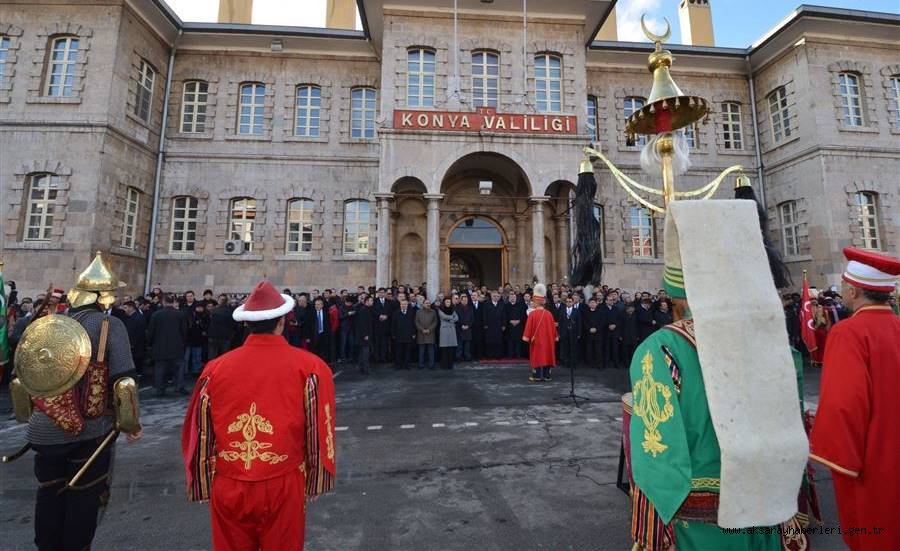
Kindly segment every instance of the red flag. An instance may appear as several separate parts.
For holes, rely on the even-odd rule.
[[[802,305],[800,313],[801,331],[801,337],[809,352],[813,352],[817,349],[817,345],[813,320],[813,314],[808,280],[805,273],[804,275],[802,294]]]

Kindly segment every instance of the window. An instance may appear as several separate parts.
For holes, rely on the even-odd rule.
[[[59,182],[58,175],[45,173],[32,175],[30,179],[26,216],[27,216],[24,236],[24,240],[50,240],[54,214],[54,208],[59,189]]]
[[[721,105],[723,122],[723,141],[724,149],[729,150],[742,150],[742,133],[740,104],[735,102],[726,102]]]
[[[135,249],[135,239],[139,206],[140,192],[135,188],[129,186],[126,191],[123,227],[120,245],[124,248],[131,249]]]
[[[586,128],[588,136],[591,141],[599,140],[598,127],[598,121],[597,117],[598,113],[598,104],[596,96],[589,95],[587,98],[587,115]]]
[[[312,252],[313,226],[313,201],[306,199],[293,199],[288,202],[287,215],[286,254],[305,254]]]
[[[799,225],[796,202],[794,201],[788,201],[779,206],[780,217],[781,221],[783,248],[785,256],[796,256],[800,254],[800,247],[798,231]]]
[[[497,108],[499,95],[499,54],[483,51],[477,51],[472,54],[472,61],[473,97],[474,107],[484,107]]]
[[[264,84],[258,83],[249,83],[240,85],[240,104],[238,133],[248,135],[262,135],[264,123],[264,105],[266,88]]]
[[[698,148],[699,141],[699,133],[698,128],[696,124],[689,124],[681,129],[682,132],[689,149],[694,149]]]
[[[344,241],[343,250],[345,254],[367,254],[369,250],[370,220],[370,206],[368,201],[362,200],[351,200],[344,203]]]
[[[541,112],[561,112],[561,57],[551,54],[540,54],[535,57],[535,87],[537,110]]]
[[[252,198],[239,198],[231,201],[229,230],[230,235],[229,239],[242,241],[244,252],[251,252],[253,247],[254,230],[256,215],[256,201]]]
[[[599,224],[600,232],[601,256],[605,253],[605,213],[604,206],[599,204],[595,203],[593,207],[593,213],[595,220],[597,220]]]
[[[860,77],[852,73],[838,73],[839,85],[839,91],[841,99],[842,117],[843,123],[848,126],[863,126],[862,107],[862,100],[860,94]]]
[[[858,212],[858,222],[861,235],[862,247],[868,249],[880,249],[877,209],[877,194],[870,192],[859,192],[854,195],[854,202]]]
[[[181,131],[184,133],[202,133],[206,131],[205,125],[206,119],[208,96],[208,83],[204,81],[191,81],[184,84],[181,121],[182,121]]]
[[[75,65],[78,52],[79,41],[77,37],[68,36],[53,39],[48,65],[48,70],[45,82],[45,95],[55,97],[71,97],[75,73]]]
[[[792,132],[791,125],[791,117],[788,105],[786,88],[782,85],[768,95],[768,102],[772,125],[773,138],[776,143],[791,136]]]
[[[890,96],[894,109],[894,117],[893,122],[894,128],[900,130],[900,75],[893,75],[890,79]]]
[[[372,88],[354,88],[351,92],[351,137],[359,139],[374,139],[375,133],[376,91]]]
[[[151,66],[145,61],[141,60],[138,70],[137,81],[136,97],[134,109],[134,114],[144,121],[149,123],[150,119],[155,72]]]
[[[11,39],[7,36],[0,35],[0,84],[1,86],[6,76],[6,65],[8,57],[9,50]]]
[[[640,97],[626,97],[624,101],[624,115],[626,120],[634,113],[642,109],[645,103],[644,99]],[[632,144],[629,140],[625,145],[642,146],[646,145],[646,136],[642,135],[635,135]]]
[[[654,227],[652,215],[648,209],[639,207],[631,207],[630,212],[630,222],[632,233],[632,257],[637,258],[652,258],[655,256],[654,245]]]
[[[477,245],[502,245],[503,241],[501,233],[494,224],[485,219],[476,217],[465,219],[455,227],[448,237],[447,244],[458,245],[468,244]]]
[[[198,199],[190,196],[181,196],[173,198],[172,219],[172,229],[170,251],[172,253],[191,253],[195,252],[197,227],[198,207]]]
[[[302,85],[297,87],[295,98],[295,125],[294,132],[295,136],[304,137],[319,137],[321,99],[321,90],[318,86],[310,85]]]
[[[409,49],[407,57],[407,106],[412,107],[433,107],[435,86],[435,52],[424,49]]]

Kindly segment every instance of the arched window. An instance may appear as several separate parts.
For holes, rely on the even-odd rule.
[[[767,97],[771,120],[773,138],[776,143],[791,136],[792,132],[791,123],[791,115],[788,104],[786,87],[780,86],[770,93]]]
[[[503,241],[501,233],[495,225],[487,220],[475,217],[477,218],[468,218],[454,228],[448,239],[448,244],[459,245],[467,244],[472,245],[502,245]]]
[[[598,102],[596,97],[592,95],[587,95],[587,114],[586,129],[588,136],[591,141],[599,140],[598,117]]]
[[[863,126],[862,100],[860,92],[860,76],[854,73],[843,72],[838,74],[839,93],[841,98],[842,118],[845,125],[850,126]]]
[[[363,200],[349,200],[344,203],[344,231],[343,248],[344,254],[368,254],[369,250],[370,232],[370,206],[369,201]]]
[[[123,216],[123,226],[120,244],[123,248],[130,249],[136,249],[135,239],[138,221],[139,206],[140,200],[140,190],[130,186],[126,188],[125,202]]]
[[[472,94],[474,107],[484,107],[497,108],[499,99],[499,54],[487,51],[474,51],[472,55]]]
[[[408,50],[407,59],[407,107],[433,107],[435,87],[435,52],[422,48],[413,48]]]
[[[75,36],[64,36],[51,39],[51,48],[47,65],[47,73],[45,77],[45,95],[55,97],[72,97],[72,88],[75,76],[75,70],[79,44],[79,38]]]
[[[351,137],[355,139],[373,139],[375,135],[376,91],[372,88],[366,88],[360,87],[351,90]]]
[[[320,87],[313,85],[302,85],[297,87],[295,97],[295,127],[294,132],[295,136],[304,137],[319,137],[321,101],[321,91]]]
[[[780,204],[778,208],[779,212],[782,230],[783,251],[785,256],[796,256],[800,254],[800,245],[798,232],[799,226],[797,207],[796,201],[791,200]]]
[[[894,107],[893,116],[894,114],[893,122],[894,128],[900,130],[900,75],[892,75],[889,82],[890,86],[890,96]]]
[[[861,235],[862,247],[868,249],[880,249],[880,242],[877,198],[877,194],[873,192],[863,191],[854,194],[854,203],[857,210],[857,218],[859,230]]]
[[[28,195],[27,199],[26,220],[24,235],[24,240],[45,241],[50,240],[53,224],[55,205],[59,189],[59,179],[56,174],[48,173],[40,173],[29,176]]]
[[[723,145],[725,150],[742,150],[742,126],[740,104],[736,102],[724,102],[721,106],[722,114],[723,136]]]
[[[257,208],[255,199],[246,197],[233,199],[230,206],[229,239],[242,241],[244,252],[250,252],[253,250],[253,245]]]
[[[208,98],[208,82],[197,80],[185,82],[183,91],[182,110],[181,119],[182,123],[181,128],[182,133],[203,133],[207,130],[205,129]]]
[[[535,91],[536,107],[539,112],[561,112],[562,82],[561,74],[562,62],[560,55],[545,53],[535,55],[534,61],[535,65]]]
[[[631,96],[624,98],[624,116],[626,120],[634,113],[642,109],[645,104],[645,99],[640,97]],[[646,136],[642,135],[635,135],[632,144],[629,140],[625,145],[640,146],[644,146],[646,143]]]
[[[314,204],[312,200],[303,198],[289,200],[287,209],[286,254],[306,254],[311,253],[312,249],[313,233],[313,214]]]
[[[266,87],[261,83],[245,83],[240,85],[240,102],[238,120],[238,133],[249,135],[262,135],[264,132],[264,107]]]
[[[654,222],[653,217],[649,209],[638,207],[630,207],[630,223],[632,235],[632,257],[637,258],[655,258],[655,247]]]
[[[142,59],[140,62],[136,79],[137,84],[134,109],[134,114],[143,121],[149,123],[150,121],[154,85],[156,72],[153,68],[147,61]]]
[[[170,253],[191,253],[195,252],[197,233],[198,198],[190,196],[179,196],[172,199],[172,217],[170,247]]]

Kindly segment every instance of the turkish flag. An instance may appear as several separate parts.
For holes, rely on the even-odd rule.
[[[811,353],[817,349],[817,345],[815,331],[813,324],[813,313],[812,309],[809,285],[806,277],[804,277],[801,301],[802,305],[800,313],[801,331],[801,337],[809,352]]]

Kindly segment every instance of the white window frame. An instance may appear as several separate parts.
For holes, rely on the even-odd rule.
[[[841,100],[842,121],[845,126],[856,127],[860,127],[864,126],[863,108],[863,103],[861,94],[862,80],[861,76],[855,73],[849,72],[838,73],[838,81],[839,93]]]
[[[407,52],[407,106],[411,108],[428,107],[434,107],[435,85],[435,73],[436,55],[434,51],[426,48],[410,48]]]
[[[629,208],[629,224],[631,229],[632,241],[631,248],[632,258],[642,259],[655,258],[655,234],[654,219],[652,214],[647,208],[634,206]]]
[[[29,176],[27,203],[25,217],[25,225],[23,233],[23,241],[51,241],[55,206],[60,189],[58,175],[51,173],[37,173]]]
[[[0,35],[0,86],[2,86],[5,79],[7,77],[6,72],[7,61],[11,44],[11,37],[6,35]]]
[[[786,86],[780,86],[768,94],[767,99],[771,121],[771,129],[774,142],[779,143],[791,136],[793,132],[791,128],[791,115],[788,103]]]
[[[784,255],[790,257],[800,255],[799,222],[796,201],[792,200],[779,204],[779,213],[782,231],[782,239]]]
[[[342,250],[345,255],[364,255],[370,253],[371,225],[371,207],[369,201],[362,199],[353,199],[344,202],[343,225],[343,245]]]
[[[499,85],[500,57],[498,53],[487,50],[478,50],[472,53],[472,92],[473,106],[477,108],[482,107],[497,108],[499,104]]]
[[[375,89],[371,87],[355,87],[351,89],[351,138],[356,139],[375,139],[375,123],[377,94]]]
[[[140,197],[140,190],[130,186],[126,188],[125,203],[125,207],[123,213],[123,226],[120,244],[124,248],[134,250],[136,247],[136,234],[138,218]]]
[[[593,95],[587,95],[587,110],[586,131],[591,141],[599,141],[599,136],[598,120],[599,112],[599,106],[597,97]]]
[[[893,121],[892,122],[895,129],[900,130],[900,75],[892,75],[889,80],[890,90],[892,96],[891,100],[894,105]]]
[[[879,227],[877,193],[865,191],[854,193],[854,200],[857,210],[857,219],[861,235],[862,248],[874,250],[880,250],[881,241]]]
[[[605,255],[605,221],[606,219],[605,206],[598,203],[594,203],[593,208],[594,219],[598,221],[600,228],[601,257]]]
[[[646,99],[638,96],[628,96],[624,98],[623,109],[624,116],[626,120],[634,113],[643,108],[646,103]],[[634,146],[641,147],[647,144],[647,139],[645,135],[639,134],[634,134]]]
[[[256,218],[258,212],[256,199],[249,197],[240,197],[232,199],[229,203],[229,239],[243,241],[243,252],[252,252],[255,232]]]
[[[696,122],[683,127],[680,129],[685,139],[685,141],[689,149],[693,150],[699,148],[699,128]]]
[[[562,111],[562,100],[563,96],[562,83],[562,56],[554,53],[541,53],[534,56],[535,104],[538,112],[549,113],[558,113]]]
[[[73,93],[73,87],[78,53],[80,45],[80,38],[75,36],[52,37],[50,50],[48,54],[47,71],[46,70],[44,92],[47,97],[71,97]]]
[[[134,111],[134,115],[145,122],[149,124],[151,119],[152,111],[153,92],[156,72],[150,64],[145,60],[141,59],[138,69]]]
[[[199,207],[199,200],[193,196],[177,196],[172,198],[172,219],[170,233],[170,254],[193,254],[196,250]],[[181,238],[176,237],[177,233],[181,233]],[[177,229],[180,223],[182,229]]]
[[[237,133],[241,135],[260,136],[264,134],[265,118],[264,114],[265,108],[266,84],[259,82],[246,82],[239,85],[239,102],[237,108]]]
[[[286,212],[286,229],[285,254],[292,255],[308,255],[312,253],[314,202],[308,198],[296,198],[288,201]]]
[[[208,103],[208,82],[201,80],[192,80],[184,83],[182,101],[181,124],[181,132],[190,134],[206,132],[206,122]]]
[[[314,138],[319,136],[321,116],[321,88],[313,84],[298,85],[295,91],[295,102],[294,135],[298,137]]]
[[[723,147],[727,150],[743,150],[743,142],[741,112],[741,104],[737,102],[724,102],[721,104],[722,114],[723,136]]]

